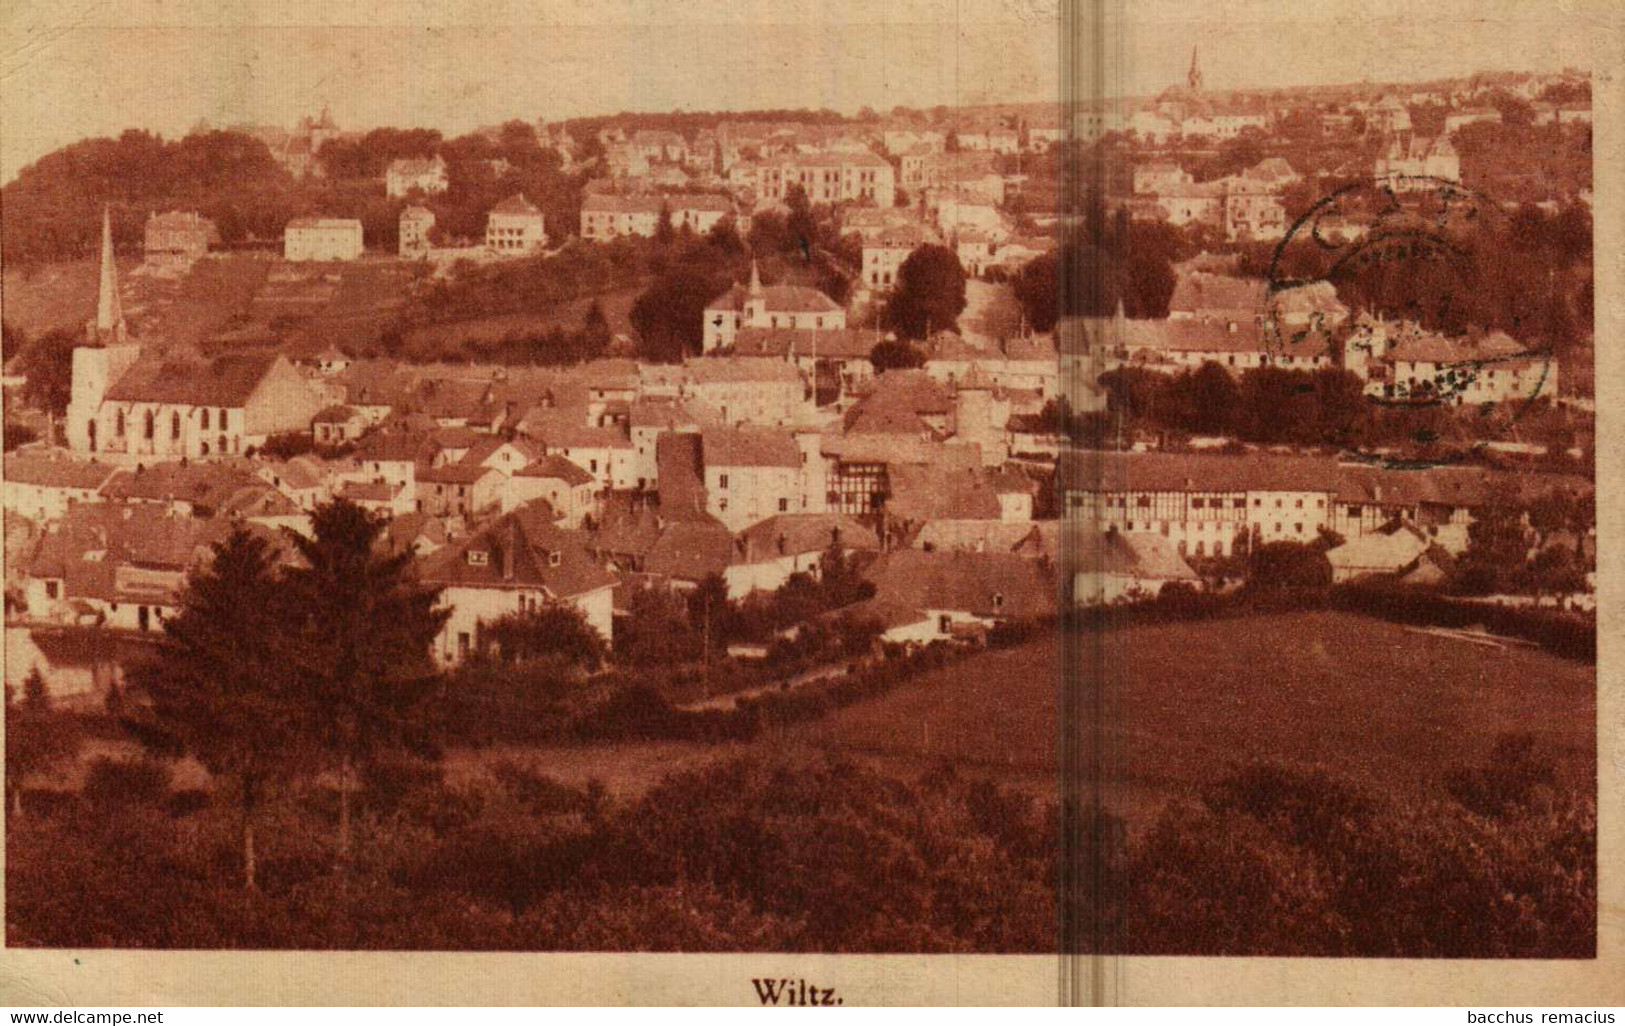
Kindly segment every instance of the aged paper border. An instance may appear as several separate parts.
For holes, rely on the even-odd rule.
[[[1619,606],[1625,575],[1625,552],[1613,543],[1625,529],[1618,501],[1625,486],[1625,468],[1604,456],[1598,465],[1599,591],[1599,934],[1596,960],[1556,962],[1324,959],[1109,957],[1065,976],[1099,983],[1063,990],[1060,960],[1054,956],[921,956],[388,953],[52,950],[0,949],[0,1003],[49,1005],[584,1004],[755,1004],[752,977],[801,977],[838,990],[848,1004],[1051,1004],[1063,999],[1113,1004],[1420,1004],[1520,1005],[1625,1003],[1625,758],[1625,622]],[[1594,25],[1597,336],[1606,340],[1597,356],[1598,433],[1612,442],[1625,428],[1614,406],[1625,397],[1625,352],[1610,342],[1625,331],[1625,132],[1624,10],[1606,0],[1496,0],[1475,5],[1483,18],[1538,7],[1546,18],[1581,18]],[[324,24],[536,21],[539,5],[521,0],[365,0],[355,3],[263,0],[197,16],[200,24]],[[57,16],[81,23],[178,24],[183,3],[127,2]],[[852,0],[775,0],[755,6],[781,23],[828,19],[831,6],[853,19],[875,18],[872,6]],[[1287,10],[1291,0],[1215,3],[1211,18]],[[1056,7],[1041,0],[1004,0],[1013,19],[1054,16]],[[20,88],[10,72],[21,48],[10,40],[0,52],[0,88]],[[939,17],[955,4],[900,0],[904,16]],[[38,18],[43,2],[18,0],[0,18],[0,34],[12,19]],[[1133,0],[1060,0],[1072,17],[1095,3],[1131,13]],[[646,22],[655,8],[610,0],[595,6]],[[690,0],[683,11],[725,22],[734,20],[706,0]],[[1372,12],[1400,10],[1391,0],[1372,0]],[[1508,38],[1509,50],[1531,42]]]

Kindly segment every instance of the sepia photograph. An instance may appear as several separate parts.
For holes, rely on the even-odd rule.
[[[21,951],[610,953],[1043,956],[1040,993],[1073,1000],[1109,957],[1598,961],[1603,778],[1599,720],[1597,227],[1593,92],[1618,71],[1593,17],[1540,4],[1441,5],[909,0],[884,13],[854,4],[513,5],[500,25],[449,6],[368,5],[376,21],[272,2],[185,19],[154,9],[76,22],[29,8],[6,16],[0,113],[0,308],[4,329],[4,946]],[[832,1005],[838,996],[793,976],[735,981],[731,1002]]]

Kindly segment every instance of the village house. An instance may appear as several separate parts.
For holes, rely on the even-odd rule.
[[[865,240],[862,249],[862,280],[869,289],[878,292],[889,292],[897,283],[897,274],[902,264],[916,248],[928,241],[925,231],[917,226],[896,226],[884,229],[872,240]]]
[[[832,547],[838,546],[846,558],[860,552],[872,553],[880,550],[880,540],[872,529],[850,516],[826,513],[773,515],[755,524],[736,535],[732,560],[722,572],[731,599],[742,598],[754,591],[775,591],[783,586],[793,574],[804,573],[816,579],[821,576],[823,560]]]
[[[498,470],[476,463],[456,462],[439,466],[424,464],[417,466],[414,473],[415,491],[414,511],[439,516],[472,517],[500,504],[500,490],[506,478]]]
[[[1425,330],[1410,322],[1396,325],[1364,319],[1347,342],[1367,371],[1366,393],[1385,399],[1445,404],[1458,406],[1531,401],[1539,396],[1558,396],[1558,362],[1548,353],[1529,349],[1499,331],[1476,337],[1454,338]]]
[[[833,394],[836,399],[854,391],[875,375],[871,357],[874,347],[885,337],[876,329],[741,328],[735,336],[731,352],[738,357],[764,357],[786,362],[798,368],[806,381],[816,382],[819,404],[831,401],[825,397]]]
[[[72,505],[102,501],[100,491],[116,471],[115,467],[98,462],[9,453],[4,456],[4,508],[8,513],[41,522],[65,516]]]
[[[427,158],[400,158],[391,162],[386,171],[386,194],[391,198],[404,198],[416,192],[426,195],[435,195],[447,191],[449,184],[446,162],[440,154]]]
[[[809,512],[809,501],[804,487],[802,451],[790,433],[761,427],[703,428],[699,435],[706,505],[705,511],[736,532],[775,514]]]
[[[485,246],[489,252],[502,256],[525,256],[541,251],[545,245],[544,214],[521,193],[500,201],[488,212],[485,236]]]
[[[344,405],[333,405],[322,410],[313,417],[311,426],[313,442],[319,447],[330,448],[358,440],[366,429],[365,419],[355,408]]]
[[[206,255],[210,247],[220,242],[219,232],[214,222],[194,212],[173,211],[162,213],[154,212],[149,215],[144,228],[144,264],[149,268],[160,272],[182,274],[190,270],[193,264]]]
[[[1070,550],[1076,568],[1069,584],[1072,603],[1079,606],[1112,605],[1155,599],[1170,582],[1199,587],[1202,580],[1165,537],[1156,534],[1130,533],[1115,530],[1099,531],[1084,523],[1069,520],[1061,526],[1072,538]]]
[[[682,396],[698,409],[713,415],[711,419],[721,425],[783,426],[802,422],[807,412],[807,386],[797,365],[781,359],[738,356],[707,356],[685,361],[685,377]]]
[[[484,625],[508,615],[537,611],[551,604],[571,605],[606,642],[612,638],[614,574],[600,565],[587,550],[585,536],[552,523],[549,511],[539,505],[518,508],[466,539],[446,546],[421,560],[420,578],[441,588],[439,603],[451,613],[433,647],[435,659],[443,665],[462,663],[481,649]]]
[[[418,205],[410,205],[403,209],[398,221],[399,255],[408,258],[426,256],[432,247],[430,233],[436,221],[434,213],[426,208]]]
[[[736,285],[708,303],[704,311],[702,352],[732,346],[737,333],[741,328],[764,328],[841,329],[846,327],[846,311],[822,292],[806,286],[786,285],[763,286],[754,260],[748,286]]]
[[[1057,590],[1053,567],[1012,553],[974,552],[928,552],[904,547],[885,552],[863,575],[876,586],[875,596],[851,608],[852,616],[878,618],[883,625],[882,640],[896,643],[927,644],[933,641],[979,638],[1000,622],[1035,620],[1055,615]]]
[[[584,469],[562,456],[554,454],[540,457],[511,475],[500,487],[500,505],[504,513],[538,500],[545,501],[561,526],[573,529],[580,528],[585,520],[598,512],[597,496],[600,490],[599,482]]]
[[[413,504],[406,499],[407,490],[404,484],[382,481],[342,480],[339,484],[334,497],[354,504],[371,513],[388,518],[413,511]]]
[[[347,261],[359,259],[363,253],[363,227],[360,220],[348,218],[297,218],[287,223],[284,234],[284,259],[288,261]]]

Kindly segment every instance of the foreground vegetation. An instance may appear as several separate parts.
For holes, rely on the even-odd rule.
[[[614,801],[593,785],[576,789],[506,763],[478,782],[447,787],[433,767],[399,763],[370,773],[360,797],[355,853],[341,862],[330,841],[339,803],[331,789],[311,788],[273,805],[259,891],[243,891],[233,864],[237,814],[207,793],[170,790],[157,764],[98,765],[82,794],[32,804],[8,834],[7,942],[10,946],[305,949],[1043,952],[1056,950],[1061,806],[940,769],[906,781],[841,759],[755,756],[670,778],[637,800]],[[1254,763],[1222,777],[1192,800],[1168,804],[1148,829],[1131,833],[1112,816],[1083,816],[1085,857],[1099,860],[1106,903],[1074,907],[1098,950],[1139,953],[1505,957],[1589,957],[1595,936],[1595,803],[1558,783],[1547,759],[1527,740],[1505,739],[1485,765],[1459,767],[1424,801],[1391,801],[1329,775]]]

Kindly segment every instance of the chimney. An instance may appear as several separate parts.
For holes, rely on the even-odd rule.
[[[519,544],[519,530],[516,522],[510,522],[505,543],[502,547],[502,563],[503,579],[511,582],[514,578],[515,552]]]

